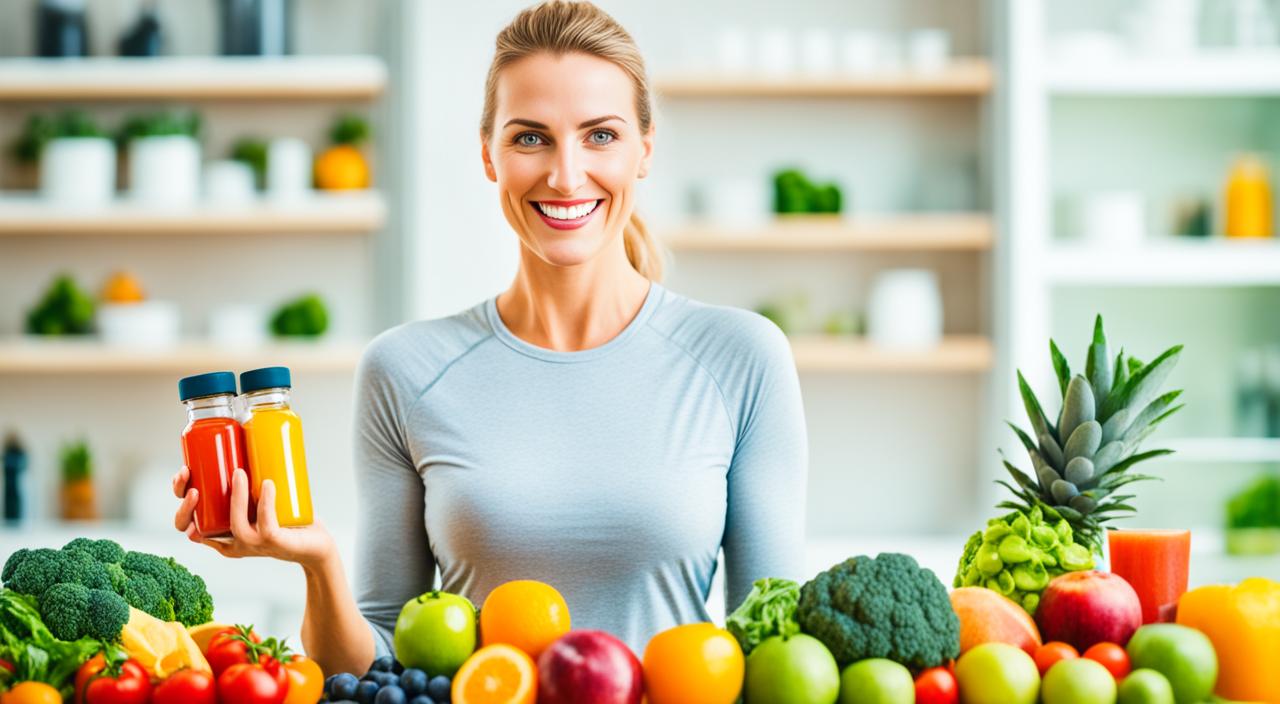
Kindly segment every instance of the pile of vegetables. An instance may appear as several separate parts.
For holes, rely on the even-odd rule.
[[[55,697],[48,701],[61,702],[62,696],[70,693],[69,680],[83,662],[99,650],[101,644],[95,640],[86,638],[68,642],[55,637],[43,622],[37,609],[35,599],[9,590],[0,591],[0,691],[13,691],[20,686],[33,695],[28,701],[39,701],[38,696]]]
[[[802,632],[794,616],[800,593],[800,585],[794,581],[776,578],[765,578],[754,582],[752,590],[740,606],[727,618],[726,627],[739,643],[745,656],[766,639],[773,636],[791,637]]]
[[[62,640],[72,641],[87,637],[109,642],[119,640],[123,628],[130,619],[130,607],[134,607],[163,621],[176,621],[190,627],[212,620],[213,603],[203,580],[172,559],[139,552],[126,551],[114,541],[77,538],[60,549],[21,549],[9,557],[0,573],[4,588],[34,598],[40,617],[53,635]]]

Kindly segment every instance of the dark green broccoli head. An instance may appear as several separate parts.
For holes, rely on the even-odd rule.
[[[174,586],[172,593],[174,618],[188,627],[208,623],[213,618],[213,601],[202,578],[191,573],[178,563],[173,562]]]
[[[0,571],[0,582],[7,583],[12,579],[18,565],[23,562],[31,551],[24,548],[18,550],[11,554]]]
[[[57,550],[44,548],[24,550],[14,554],[6,564],[4,571],[7,575],[5,579],[5,587],[24,594],[39,595],[45,588],[62,580],[64,561],[64,555]]]
[[[123,588],[120,593],[128,604],[160,619],[166,621],[175,621],[173,601],[166,588],[151,575],[140,573],[135,573],[127,576]]]
[[[63,583],[51,586],[39,596],[39,608],[43,620],[55,637],[65,641],[77,640],[84,635],[89,611],[89,590],[81,584]]]
[[[921,670],[940,665],[959,655],[959,621],[951,606],[946,588],[930,570],[920,568],[913,558],[902,554],[883,553],[873,559],[864,555],[849,559],[818,575],[802,587],[796,615],[803,631],[821,640],[832,653],[841,667],[865,658],[885,658],[896,661],[912,669]]]
[[[81,537],[74,539],[62,547],[63,551],[79,550],[89,553],[96,560],[101,563],[118,563],[123,559],[125,552],[121,546],[114,541],[106,539],[93,539]]]

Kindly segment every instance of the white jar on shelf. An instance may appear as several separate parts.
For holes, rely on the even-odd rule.
[[[42,197],[59,206],[78,209],[102,207],[110,203],[114,196],[116,187],[116,151],[114,143],[106,137],[66,137],[50,140],[41,153],[39,188]]]
[[[943,327],[943,309],[937,276],[933,271],[922,269],[898,269],[881,272],[874,279],[867,312],[868,336],[875,345],[893,349],[924,350],[934,348],[941,342]]]
[[[310,147],[301,139],[288,137],[275,139],[270,142],[268,148],[266,187],[267,194],[270,199],[278,201],[292,201],[304,198],[312,192],[312,161]]]
[[[184,135],[164,135],[135,138],[128,144],[130,192],[131,199],[140,204],[156,208],[184,208],[196,204],[200,191],[201,151],[199,142],[193,137]]]

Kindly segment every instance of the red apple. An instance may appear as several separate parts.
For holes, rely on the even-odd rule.
[[[640,704],[643,692],[643,680],[641,663],[625,644],[607,632],[590,630],[574,630],[559,638],[541,654],[538,660],[538,704]]]
[[[1141,604],[1135,591],[1127,581],[1116,574],[1097,571],[1069,572],[1052,580],[1043,593],[1036,614],[1036,619],[1044,642],[1057,641],[1067,642],[1081,652],[1098,643],[1107,642],[1125,646],[1133,634],[1142,624]]]

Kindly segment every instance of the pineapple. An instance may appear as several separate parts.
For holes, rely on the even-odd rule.
[[[1134,496],[1113,493],[1125,485],[1157,477],[1128,472],[1135,464],[1173,452],[1162,449],[1137,452],[1140,444],[1160,422],[1183,407],[1174,403],[1181,393],[1180,389],[1161,394],[1160,388],[1180,357],[1182,345],[1173,346],[1146,365],[1124,354],[1123,348],[1111,363],[1101,315],[1097,316],[1084,374],[1072,375],[1067,362],[1054,341],[1050,341],[1051,357],[1063,398],[1061,410],[1055,423],[1050,420],[1019,370],[1018,377],[1020,392],[1033,429],[1031,435],[1009,422],[1030,456],[1034,478],[1001,456],[1014,484],[999,480],[1018,499],[1002,502],[999,507],[1028,512],[1038,507],[1046,517],[1066,519],[1077,541],[1101,557],[1105,522],[1136,509],[1125,502]]]

